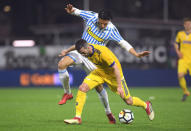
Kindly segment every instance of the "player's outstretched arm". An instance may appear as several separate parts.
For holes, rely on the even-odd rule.
[[[140,58],[146,56],[147,56],[152,52],[146,51],[145,51],[137,53],[133,47],[132,48],[131,44],[124,40],[121,40],[118,44],[122,46],[120,47],[122,47],[133,55]]]
[[[57,56],[62,57],[64,56],[71,51],[75,50],[75,45],[72,46],[65,50],[62,50],[60,54]]]
[[[95,16],[95,13],[94,13],[90,11],[81,10],[74,7],[72,6],[74,5],[68,4],[65,9],[67,13],[77,16],[81,17],[82,18],[86,21]]]
[[[147,56],[152,52],[148,51],[143,51],[138,53],[133,49],[135,48],[131,48],[129,51],[131,54],[135,56],[140,58],[146,56]]]

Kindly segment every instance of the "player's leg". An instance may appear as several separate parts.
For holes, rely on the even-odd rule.
[[[96,87],[104,82],[102,78],[93,73],[90,73],[84,80],[82,84],[80,86],[77,94],[76,101],[76,114],[74,118],[72,119],[65,119],[64,122],[68,124],[81,124],[81,117],[84,105],[86,101],[86,93],[90,90]]]
[[[89,90],[89,86],[85,83],[82,83],[79,88],[76,99],[76,114],[74,118],[70,119],[65,119],[64,122],[68,124],[81,124],[82,120],[81,122],[81,117],[84,105],[86,101],[86,94]]]
[[[107,91],[103,88],[103,85],[98,85],[100,86],[96,87],[96,92],[97,90],[100,99],[105,109],[105,111],[110,123],[113,124],[117,123],[116,122],[115,118],[112,113],[110,107],[108,97]]]
[[[152,108],[152,103],[150,101],[146,101],[146,102],[141,99],[138,97],[132,96],[134,97],[131,96],[129,97],[124,99],[125,102],[129,105],[140,107],[144,107],[143,108],[146,112],[150,120],[153,120],[154,118],[154,110]]]
[[[184,94],[187,94],[188,90],[187,88],[187,84],[185,78],[185,74],[183,73],[178,73],[178,77],[180,86],[182,89]]]
[[[150,120],[153,120],[154,118],[154,111],[153,111],[151,102],[147,101],[148,102],[145,102],[139,98],[137,97],[133,97],[131,96],[125,80],[124,78],[122,81],[121,79],[121,81],[123,92],[124,93],[120,94],[121,97],[126,103],[126,104],[139,107],[142,107],[146,112],[149,117]],[[119,94],[117,91],[117,83],[115,83],[112,81],[111,80],[109,84],[108,82],[110,88],[112,88],[110,89],[118,94]]]
[[[115,117],[112,115],[109,103],[107,91],[104,89],[102,85],[101,85],[97,87],[96,86],[96,90],[100,99],[100,100],[102,103],[105,109],[105,111],[110,123],[112,124],[116,123]],[[92,71],[96,69],[96,66],[90,61],[86,58],[82,56],[81,55],[82,64],[81,64],[83,69],[85,70],[87,74],[88,74]]]
[[[178,73],[178,76],[179,84],[183,91],[183,94],[182,101],[185,101],[190,94],[190,93],[187,87],[187,83],[186,82],[184,73]]]
[[[107,92],[103,87],[103,85],[101,85],[95,88],[103,105],[104,105],[106,114],[112,113],[111,112],[111,110],[109,104],[108,96]]]
[[[144,108],[146,112],[149,117],[150,120],[153,120],[154,118],[154,111],[153,111],[151,102],[147,101],[148,102],[145,102],[138,97],[133,96],[135,97],[133,97],[131,96],[125,80],[123,78],[122,82],[122,86],[124,94],[124,98],[121,98],[129,105],[130,105]]]
[[[58,66],[59,79],[60,79],[62,86],[64,89],[64,94],[62,98],[59,102],[60,103],[57,103],[61,105],[66,103],[66,101],[73,98],[70,87],[69,78],[69,74],[67,70],[67,66],[68,68],[69,66],[74,64],[74,60],[69,56],[66,56],[64,57],[59,61]]]
[[[183,91],[183,94],[182,101],[185,101],[188,95],[189,97],[190,93],[188,90],[187,85],[185,78],[185,74],[186,74],[188,69],[190,69],[186,66],[188,65],[182,60],[179,60],[178,65],[178,76],[179,84]]]

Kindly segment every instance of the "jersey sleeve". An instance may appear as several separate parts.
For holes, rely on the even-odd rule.
[[[175,40],[175,43],[178,43],[176,44],[180,43],[180,32],[178,32]]]
[[[101,55],[102,59],[102,60],[105,64],[106,67],[112,67],[115,63],[115,61],[109,51],[105,50],[104,52],[104,56],[103,54]]]
[[[120,42],[122,39],[123,41],[123,39],[120,34],[116,27],[114,26],[115,27],[111,28],[111,32],[110,35],[109,40],[114,40],[112,41]]]
[[[111,34],[109,40],[111,40],[115,41],[123,48],[128,51],[132,48],[133,48],[130,43],[129,43],[122,38],[119,32],[115,26],[114,27],[113,29],[112,27]]]
[[[124,40],[121,40],[121,41],[117,43],[123,48],[128,51],[132,48],[133,48],[131,44]]]
[[[86,21],[87,21],[93,17],[96,16],[97,13],[96,13],[92,11],[78,10],[80,9],[75,8],[75,10],[73,14],[74,15],[78,16],[82,18]]]

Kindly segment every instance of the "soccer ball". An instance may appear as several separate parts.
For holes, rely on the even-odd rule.
[[[134,115],[132,111],[128,109],[122,109],[124,110],[120,111],[119,115],[119,119],[120,123],[128,124],[132,123],[134,119]]]

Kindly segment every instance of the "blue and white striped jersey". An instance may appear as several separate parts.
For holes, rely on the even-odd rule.
[[[105,46],[108,42],[108,41],[112,40],[117,42],[118,43],[123,40],[123,39],[119,33],[116,27],[110,22],[108,24],[106,28],[104,29],[100,29],[98,25],[98,13],[93,12],[91,11],[87,11],[76,9],[74,13],[74,15],[80,16],[80,17],[84,19],[85,23],[85,29],[82,36],[82,39],[86,40],[88,43],[97,44]]]

